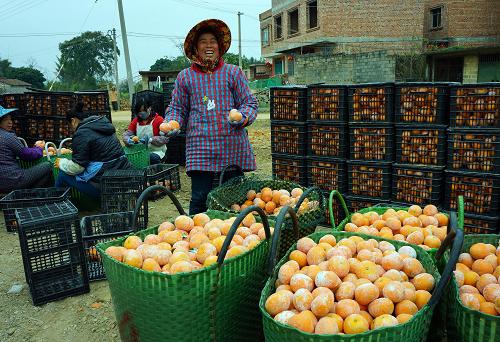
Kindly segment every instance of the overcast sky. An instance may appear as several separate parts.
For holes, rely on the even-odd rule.
[[[57,72],[55,65],[59,54],[58,43],[70,39],[85,31],[108,31],[114,27],[117,31],[119,48],[122,54],[119,58],[119,80],[126,78],[126,73],[117,2],[112,0],[0,0],[0,58],[8,58],[16,68],[33,62],[44,73],[47,79],[52,80]],[[175,45],[183,41],[190,28],[203,19],[217,18],[225,21],[231,29],[233,41],[229,52],[238,53],[238,38],[237,11],[243,12],[242,20],[242,53],[247,56],[260,57],[260,33],[258,15],[271,7],[271,0],[253,0],[249,1],[227,0],[123,0],[124,13],[128,39],[133,77],[138,80],[138,70],[148,70],[157,59],[166,56],[178,56],[180,52]]]

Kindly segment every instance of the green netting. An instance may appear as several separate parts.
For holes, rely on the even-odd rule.
[[[492,342],[500,340],[500,316],[492,316],[469,308],[463,305],[459,299],[459,288],[453,276],[448,286],[446,305],[448,341]],[[485,243],[489,243],[497,246],[500,239],[500,235],[494,234],[474,234],[470,235],[465,235],[462,252],[468,252],[471,245],[481,242]],[[449,256],[445,255],[447,261]]]
[[[20,159],[18,161],[21,168],[26,169],[30,168],[41,163],[47,159],[44,157],[42,157],[32,161],[27,161]]]
[[[159,341],[255,341],[262,340],[262,322],[259,314],[258,301],[266,279],[265,274],[270,243],[270,239],[265,240],[249,252],[227,260],[219,268],[217,264],[188,273],[181,273],[174,275],[145,271],[127,265],[109,257],[104,252],[107,247],[122,245],[126,237],[100,244],[96,247],[102,258],[110,289],[116,317],[122,340]],[[206,213],[211,218],[227,219],[236,215],[210,210]],[[158,232],[156,227],[141,231],[136,234],[143,238],[148,234]]]
[[[318,335],[303,332],[293,327],[276,321],[269,315],[265,309],[265,302],[270,295],[275,292],[275,284],[279,269],[288,259],[289,254],[297,247],[295,243],[287,252],[286,256],[274,267],[273,275],[268,280],[262,292],[259,304],[260,309],[263,319],[264,332],[266,341],[306,342],[325,341],[377,341],[390,342],[403,341],[408,342],[425,340],[428,332],[434,309],[427,305],[416,313],[412,319],[405,323],[396,326],[377,329],[354,335]],[[434,276],[437,285],[440,279],[439,273],[433,261],[427,253],[422,248],[402,242],[375,237],[363,234],[335,231],[330,232],[319,232],[308,236],[316,242],[323,236],[327,234],[333,234],[337,240],[352,236],[360,236],[366,239],[374,239],[378,241],[387,241],[394,245],[397,249],[402,246],[412,246],[417,252],[417,259],[420,260],[426,271]]]
[[[274,179],[263,179],[256,175],[252,175],[245,177],[245,176],[232,179],[223,185],[211,191],[208,196],[207,201],[207,205],[209,209],[217,210],[236,214],[239,213],[231,209],[231,205],[236,203],[240,204],[245,201],[247,192],[252,189],[258,191],[264,187],[268,187],[272,189],[283,189],[290,191],[294,188],[301,188],[305,193],[306,189],[297,184],[292,182]],[[317,225],[324,220],[324,201],[322,193],[319,189],[310,193],[307,197],[310,201],[318,201],[319,204],[317,208],[298,215],[299,233],[299,238],[310,234],[314,232]],[[287,217],[282,228],[280,239],[280,247],[278,253],[280,258],[297,239],[293,232],[291,219]],[[275,222],[277,216],[268,216],[271,225]]]
[[[124,151],[126,156],[129,161],[134,167],[138,169],[142,169],[150,165],[150,153],[145,144],[137,144],[133,145],[124,147]]]

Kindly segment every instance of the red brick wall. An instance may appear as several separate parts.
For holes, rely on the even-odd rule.
[[[456,45],[468,46],[481,45],[488,45],[500,43],[500,1],[496,0],[476,0],[472,1],[446,0],[426,0],[425,15],[424,36],[429,39],[439,39],[450,38],[452,42],[451,46]],[[443,6],[442,13],[442,20],[443,28],[439,30],[431,30],[431,26],[430,9],[436,6]]]

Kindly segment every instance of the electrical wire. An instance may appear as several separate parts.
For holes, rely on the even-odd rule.
[[[1,14],[0,18],[0,22],[4,21],[17,15],[25,12],[30,9],[39,5],[49,0],[40,0],[38,1],[36,0],[30,4],[26,4],[27,6],[19,6],[11,12],[6,15]]]

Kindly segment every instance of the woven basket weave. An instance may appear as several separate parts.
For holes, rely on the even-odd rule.
[[[292,182],[274,179],[262,179],[256,175],[252,175],[247,177],[239,177],[231,180],[210,192],[207,199],[207,204],[209,209],[217,210],[237,214],[237,212],[231,209],[231,205],[238,203],[243,203],[246,199],[247,192],[252,189],[258,191],[264,187],[268,187],[272,189],[283,189],[290,191],[294,188],[300,188],[304,191],[295,208],[299,208],[304,199],[307,198],[311,201],[318,201],[318,207],[302,214],[298,215],[299,238],[308,235],[315,231],[317,225],[324,221],[324,200],[323,195],[320,189],[314,187],[306,189],[297,184]],[[279,256],[281,257],[296,240],[296,236],[293,234],[291,221],[288,217],[284,223],[282,232],[281,232]],[[276,216],[267,216],[270,222],[276,222]]]
[[[492,342],[500,340],[500,316],[492,316],[469,308],[463,305],[459,298],[459,288],[453,276],[448,286],[446,306],[448,341]],[[494,234],[473,234],[465,236],[463,245],[462,252],[468,252],[470,247],[474,244],[479,242],[492,244],[496,247],[500,239],[500,235]]]
[[[235,221],[222,248],[218,263],[192,272],[171,275],[155,272],[149,272],[129,266],[105,255],[106,247],[122,245],[126,237],[97,245],[108,280],[115,312],[122,340],[161,341],[173,340],[182,341],[253,341],[262,340],[262,322],[259,314],[258,301],[266,279],[265,268],[267,264],[270,244],[269,229],[266,216],[259,207],[249,207]],[[225,252],[239,224],[246,215],[253,211],[259,211],[260,219],[266,230],[268,238],[248,252],[224,261]],[[145,194],[160,190],[165,191],[170,198],[175,199],[174,195],[163,187],[156,185],[145,190],[138,200],[137,207],[140,207]],[[212,219],[216,218],[225,219],[236,216],[230,213],[208,210],[207,215]],[[157,227],[141,231],[135,234],[143,238],[148,234],[157,232]],[[173,200],[181,214],[185,214],[177,200]]]
[[[264,332],[266,341],[278,342],[285,341],[303,342],[330,341],[386,341],[390,342],[403,341],[407,342],[422,341],[426,339],[434,310],[453,271],[453,264],[448,265],[442,278],[430,256],[421,248],[417,246],[412,246],[417,252],[417,256],[428,273],[432,274],[438,284],[433,292],[433,296],[426,306],[415,314],[413,318],[407,322],[396,326],[377,329],[354,335],[319,335],[306,333],[288,325],[277,322],[269,315],[265,309],[265,302],[270,295],[275,292],[275,284],[280,266],[286,262],[290,253],[294,250],[296,245],[294,245],[288,251],[286,257],[282,258],[273,271],[272,275],[267,282],[262,292],[259,305],[263,319]],[[352,236],[360,236],[366,239],[374,239],[378,241],[388,241],[397,248],[409,245],[403,242],[390,240],[361,234],[335,231],[331,232],[319,232],[308,236],[316,242],[323,236],[330,233],[334,235],[338,240]],[[464,237],[460,231],[455,238],[453,245],[453,261],[457,260],[461,244]]]

